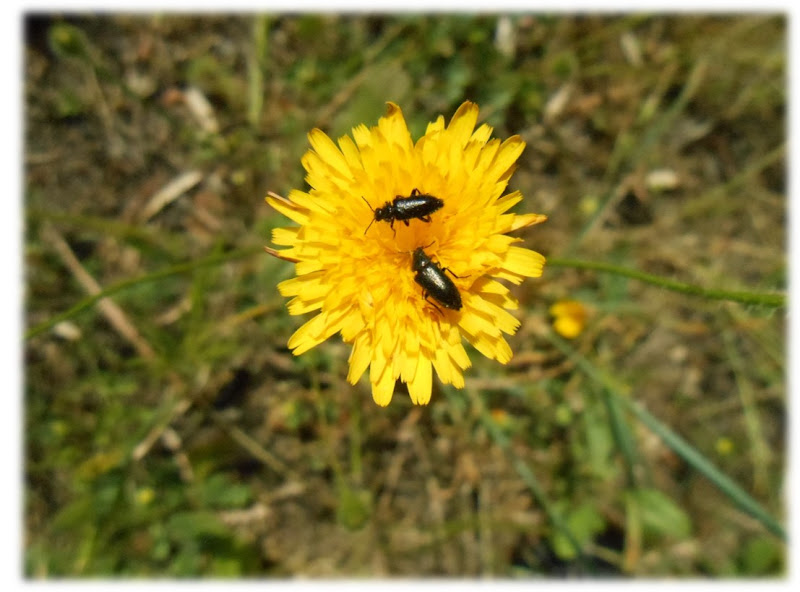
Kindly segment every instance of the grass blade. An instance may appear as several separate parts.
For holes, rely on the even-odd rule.
[[[105,288],[96,294],[85,298],[63,313],[58,314],[30,329],[23,335],[26,341],[53,327],[60,322],[73,317],[102,299],[108,296],[147,282],[157,281],[171,276],[189,272],[202,267],[216,265],[237,259],[247,257],[263,251],[263,247],[246,247],[220,254],[216,254],[200,259],[167,267],[152,273],[129,279],[120,281]]]
[[[756,519],[772,533],[784,540],[787,538],[786,532],[779,522],[751,496],[715,466],[699,451],[643,408],[622,393],[628,389],[623,388],[576,351],[564,340],[554,334],[550,336],[551,342],[574,362],[583,371],[591,378],[601,383],[612,397],[632,413],[670,448],[696,470],[705,476],[739,508]]]

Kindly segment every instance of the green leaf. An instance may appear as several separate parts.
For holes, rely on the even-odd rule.
[[[64,506],[55,516],[52,522],[52,527],[58,531],[66,531],[74,529],[78,529],[93,522],[96,518],[94,508],[94,501],[91,496],[88,495],[78,498]]]
[[[645,535],[658,536],[669,536],[677,538],[687,538],[691,531],[691,522],[688,516],[679,506],[663,493],[654,489],[638,489],[629,491],[627,495],[627,502],[635,505],[640,515]]]
[[[595,399],[587,400],[582,416],[585,432],[585,459],[594,474],[603,479],[609,479],[618,471],[614,456],[614,439],[606,414],[600,402]]]
[[[48,32],[48,40],[51,50],[60,57],[73,58],[84,58],[88,57],[88,40],[82,30],[70,24],[61,22],[53,25]]]
[[[57,117],[62,118],[68,118],[78,116],[88,111],[89,107],[84,99],[79,95],[70,89],[63,89],[54,96],[54,105]]]
[[[185,541],[208,537],[218,537],[223,538],[230,537],[231,533],[227,527],[211,512],[198,511],[196,512],[183,512],[177,513],[171,516],[167,524],[167,531],[172,539],[178,541]]]
[[[241,563],[238,559],[231,557],[217,557],[212,560],[211,569],[212,574],[217,577],[239,577],[242,573],[242,567]]]
[[[783,562],[783,546],[772,538],[765,536],[761,536],[748,542],[742,553],[741,560],[743,574],[755,576],[760,575],[774,575],[781,571]]]
[[[217,508],[240,508],[245,506],[252,498],[252,492],[250,486],[246,484],[235,483],[225,474],[218,473],[210,476],[202,482],[201,495],[202,501],[208,505]]]
[[[588,502],[579,506],[568,514],[566,518],[566,525],[575,539],[582,547],[605,529],[605,521],[603,517],[593,504]],[[560,531],[556,531],[551,538],[553,549],[557,556],[563,560],[571,560],[577,558],[577,550],[567,537]]]
[[[349,530],[359,530],[366,524],[371,514],[371,499],[370,492],[366,490],[355,490],[344,486],[339,489],[339,504],[337,508],[337,521]]]

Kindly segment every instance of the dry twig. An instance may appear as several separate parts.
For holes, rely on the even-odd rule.
[[[88,294],[95,295],[101,292],[102,288],[97,282],[84,268],[60,233],[48,223],[42,228],[42,239],[51,244],[65,265],[75,277]],[[120,307],[107,297],[99,300],[97,304],[103,314],[115,330],[134,346],[139,355],[146,359],[151,360],[156,357],[153,349],[145,339],[141,336]]]
[[[150,219],[167,205],[182,195],[201,181],[204,175],[199,171],[193,170],[181,174],[170,182],[150,198],[140,215],[140,220],[144,222]]]

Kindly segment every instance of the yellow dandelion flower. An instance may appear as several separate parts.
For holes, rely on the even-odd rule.
[[[442,116],[428,125],[425,135],[413,142],[400,108],[392,102],[376,127],[357,126],[336,144],[318,128],[309,133],[311,148],[302,159],[310,191],[292,190],[287,199],[270,192],[266,202],[300,226],[274,229],[271,240],[283,250],[266,247],[267,252],[296,263],[296,276],[277,285],[282,296],[291,297],[287,307],[294,316],[318,310],[318,314],[297,330],[287,343],[295,355],[302,354],[337,333],[352,346],[347,379],[354,385],[368,368],[374,401],[384,407],[391,401],[397,379],[406,383],[413,404],[429,403],[434,369],[441,382],[463,388],[463,371],[471,365],[462,338],[487,357],[507,364],[513,354],[502,334],[514,334],[520,322],[508,312],[519,305],[499,279],[518,284],[526,277],[540,277],[546,260],[540,253],[513,245],[521,240],[505,234],[546,220],[546,215],[507,213],[522,197],[519,191],[503,194],[525,144],[517,135],[503,141],[490,139],[492,128],[484,124],[476,129],[478,106],[465,101],[446,127]]]
[[[588,314],[586,308],[581,302],[570,300],[561,300],[552,305],[549,311],[551,315],[555,317],[553,324],[555,330],[562,336],[569,339],[577,337],[582,331],[586,323]]]

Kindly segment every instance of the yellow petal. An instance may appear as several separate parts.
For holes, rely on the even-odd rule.
[[[294,297],[288,304],[289,313],[294,316],[304,314],[321,308],[323,303],[322,298],[314,300],[298,297]]]
[[[479,110],[476,104],[466,100],[457,110],[453,116],[447,129],[452,138],[453,144],[462,148],[466,145],[472,134],[476,124]]]
[[[512,334],[516,332],[521,322],[509,313],[496,305],[479,297],[469,297],[469,306],[478,312],[482,313],[482,317],[495,327],[508,334]]]
[[[269,195],[265,199],[269,205],[282,214],[300,225],[304,225],[308,223],[308,211],[285,199],[278,196]]]
[[[542,214],[525,214],[521,215],[516,215],[513,223],[509,229],[509,231],[514,231],[524,227],[535,225],[543,222],[547,220],[547,216]]]
[[[472,293],[479,294],[484,299],[504,309],[513,310],[517,309],[519,305],[517,301],[510,293],[507,287],[501,283],[484,276],[476,281],[470,289]]]
[[[426,357],[420,355],[417,359],[417,365],[414,379],[408,383],[409,394],[413,403],[420,405],[426,405],[430,401],[432,384],[431,361]]]
[[[319,260],[304,260],[297,263],[295,269],[298,276],[309,274],[323,269],[323,263]]]
[[[321,313],[305,323],[289,338],[288,346],[294,355],[299,355],[313,348],[324,340],[319,338],[318,335],[325,325],[325,319]]]
[[[444,118],[442,115],[439,115],[435,121],[428,124],[425,134],[420,140],[421,142],[436,132],[439,132],[445,129]]]
[[[507,252],[504,259],[503,264],[504,269],[519,275],[529,277],[538,277],[542,275],[543,269],[545,262],[545,257],[538,252],[519,247],[510,247]]]
[[[375,372],[376,366],[374,360],[371,367],[370,380],[372,387],[372,393],[375,403],[384,407],[388,405],[392,398],[395,386],[395,379],[389,371],[387,366],[384,363],[384,371],[379,374]]]
[[[288,347],[293,350],[293,355],[299,355],[305,352],[326,340],[339,330],[341,319],[346,311],[334,311],[332,312],[324,311],[300,327],[290,338],[288,343]]]
[[[294,245],[297,239],[298,228],[274,228],[272,231],[272,242],[277,245],[288,246]]]
[[[366,326],[363,316],[357,312],[352,312],[343,319],[341,327],[342,339],[346,342],[351,342],[355,337],[363,332]]]
[[[474,143],[484,144],[490,139],[493,129],[493,128],[488,125],[484,123],[475,131],[470,139],[470,142],[476,142]]]
[[[435,350],[435,356],[433,360],[433,366],[441,382],[445,384],[452,384],[456,388],[463,388],[464,381],[461,369],[453,357],[451,348],[440,347]],[[463,351],[463,347],[459,344],[459,348]]]
[[[347,377],[348,382],[355,385],[366,370],[370,363],[371,351],[368,333],[364,332],[357,337],[353,344],[353,349],[349,358],[349,369]]]
[[[483,276],[473,283],[472,291],[479,292],[483,295],[490,294],[505,295],[509,294],[508,288],[504,285],[490,278]]]
[[[354,141],[348,136],[342,136],[338,141],[339,146],[343,154],[348,166],[351,171],[363,170],[359,151]]]
[[[468,336],[470,342],[481,354],[490,359],[495,359],[505,365],[512,357],[512,352],[507,342],[502,338],[488,336],[484,332],[472,337]]]
[[[396,104],[389,102],[386,116],[380,119],[379,124],[379,128],[384,135],[388,144],[396,144],[404,150],[409,151],[413,148],[413,143],[401,109]]]
[[[474,336],[484,333],[499,338],[501,334],[500,330],[494,324],[491,319],[481,314],[470,305],[469,307],[465,306],[462,310],[459,319],[459,326],[468,334]]]
[[[513,136],[501,144],[496,157],[485,173],[487,177],[499,179],[507,178],[513,170],[515,163],[525,148],[525,142],[518,136]]]
[[[444,384],[449,384],[454,381],[452,377],[453,371],[453,364],[444,348],[437,348],[434,352],[434,357],[432,361],[434,369],[440,381]]]
[[[475,174],[486,176],[486,172],[495,160],[496,156],[500,149],[501,143],[499,139],[493,139],[484,146],[482,150],[478,161],[475,167]],[[496,178],[490,178],[489,181],[494,182]]]
[[[357,146],[363,151],[364,148],[369,147],[372,143],[372,136],[368,127],[363,124],[359,124],[352,129],[353,138]]]
[[[328,290],[330,289],[328,285],[322,283],[322,274],[318,273],[314,273],[288,279],[279,283],[277,287],[282,296],[287,297],[302,294],[310,299],[324,297]]]
[[[305,192],[297,191],[293,190],[289,196],[290,200],[298,206],[314,213],[321,214],[335,214],[336,210],[336,204],[330,203],[327,198],[328,194],[321,192],[313,192],[313,195]]]
[[[451,358],[454,362],[460,369],[465,370],[471,367],[471,361],[466,351],[462,345],[458,343],[458,346],[451,347],[449,350],[449,354]]]
[[[315,128],[308,135],[311,146],[325,163],[336,170],[343,178],[352,178],[351,170],[347,162],[342,153],[330,137],[320,130]]]
[[[416,373],[418,358],[407,356],[404,351],[399,350],[395,356],[393,362],[393,375],[400,378],[404,382],[409,383],[414,380]]]
[[[513,237],[503,234],[493,234],[485,244],[485,248],[496,253],[503,253],[507,251],[510,245],[518,240]]]
[[[496,204],[500,212],[505,212],[518,203],[522,200],[522,195],[520,191],[515,191],[508,194],[497,200]]]

